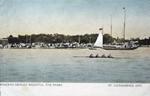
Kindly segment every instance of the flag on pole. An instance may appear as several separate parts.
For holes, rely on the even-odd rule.
[[[99,30],[103,30],[103,28],[99,28]]]

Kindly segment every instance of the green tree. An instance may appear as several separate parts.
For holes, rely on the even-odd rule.
[[[113,43],[114,39],[113,37],[108,34],[104,34],[103,37],[103,42],[104,44],[108,44]]]

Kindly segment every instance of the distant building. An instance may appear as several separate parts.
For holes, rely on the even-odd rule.
[[[0,40],[0,44],[4,46],[8,44],[8,39],[7,38],[3,38],[1,39]]]

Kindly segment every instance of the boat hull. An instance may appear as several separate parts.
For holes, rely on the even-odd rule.
[[[103,49],[108,50],[134,50],[138,48],[138,47],[125,48],[121,48],[109,47],[103,47]]]

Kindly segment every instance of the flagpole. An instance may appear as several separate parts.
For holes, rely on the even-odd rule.
[[[110,23],[111,23],[110,29],[111,35],[112,37],[112,16],[111,14],[111,19]]]
[[[123,7],[124,13],[124,18],[123,31],[123,38],[125,41],[125,33],[126,29],[125,31],[126,23],[126,11],[125,7]]]
[[[99,28],[100,32],[102,29],[102,36],[103,34],[103,27]]]

